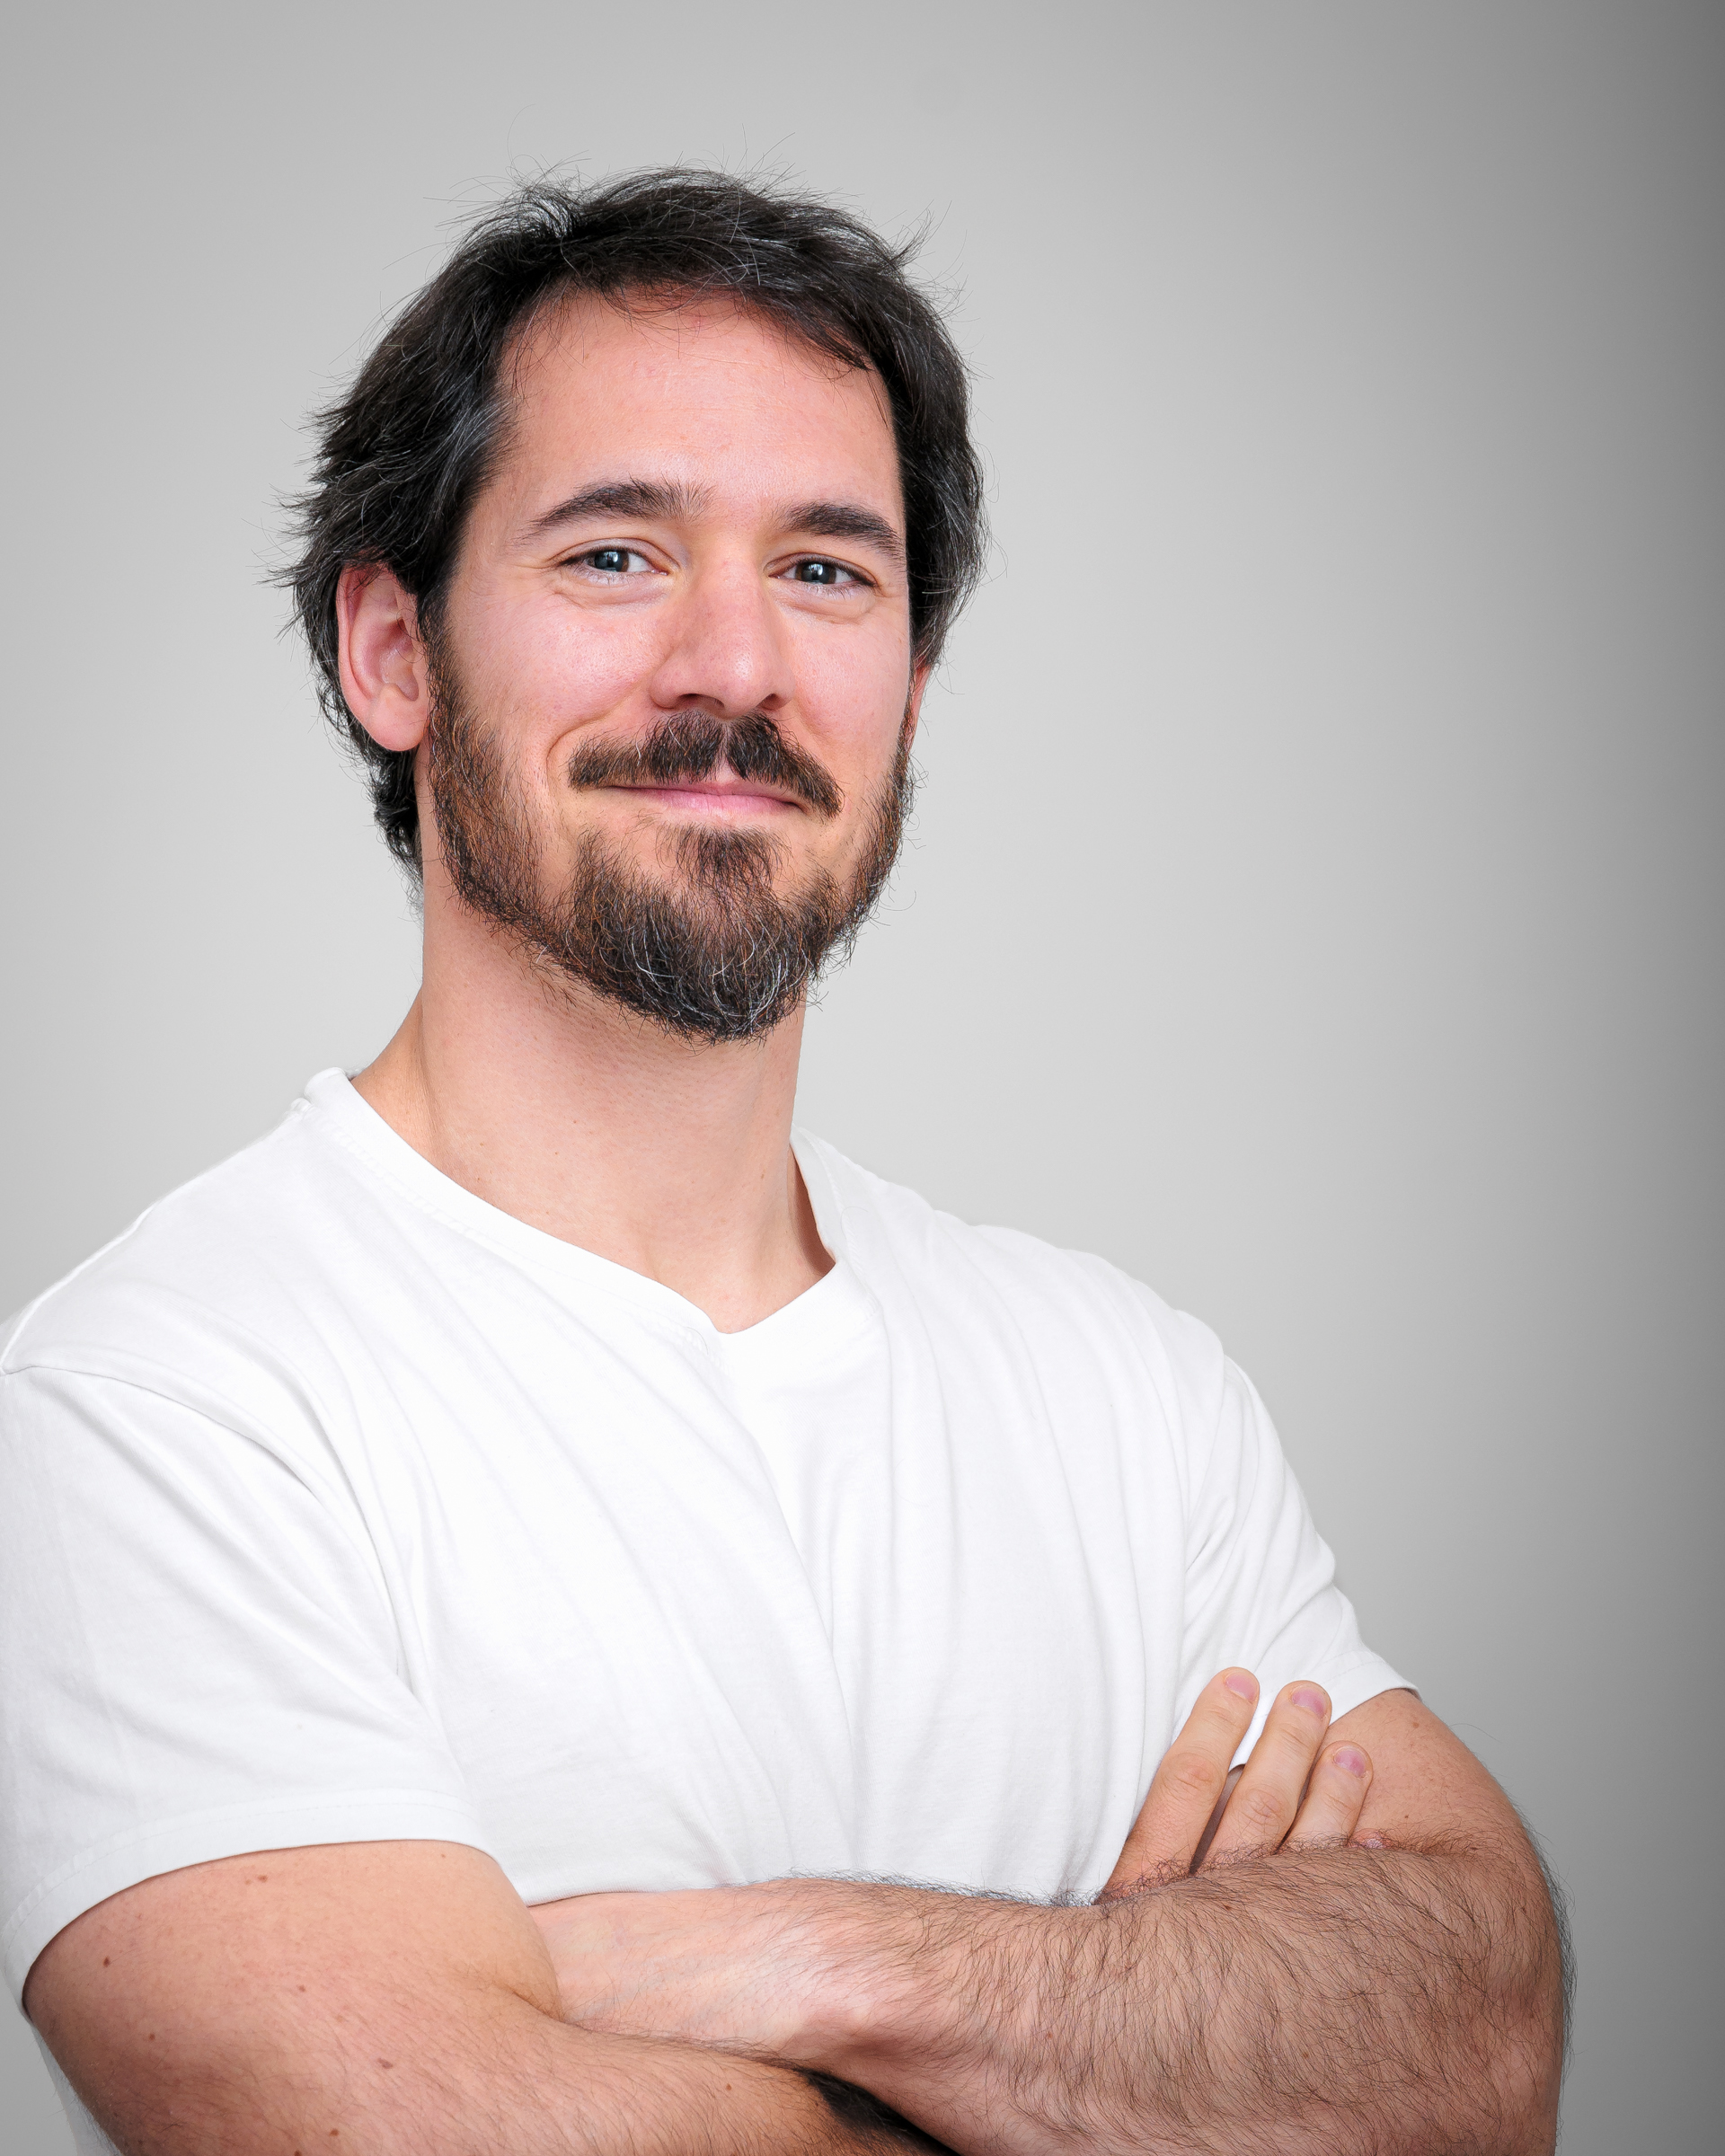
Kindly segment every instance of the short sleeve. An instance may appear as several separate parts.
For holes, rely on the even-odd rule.
[[[1336,1719],[1384,1691],[1405,1686],[1407,1681],[1364,1644],[1351,1604],[1335,1583],[1334,1557],[1319,1533],[1263,1404],[1245,1374],[1225,1359],[1204,1448],[1193,1462],[1187,1549],[1187,1598],[1176,1728],[1184,1721],[1204,1684],[1221,1669],[1236,1665],[1252,1669],[1262,1686],[1258,1710],[1236,1758],[1243,1759],[1259,1735],[1270,1703],[1281,1687],[1298,1678],[1315,1680],[1331,1694]]]
[[[0,1948],[15,1997],[39,1951],[83,1910],[151,1876],[247,1851],[351,1841],[447,1839],[485,1848],[457,1766],[431,1712],[405,1679],[385,1585],[355,1510],[285,1454],[139,1383],[33,1366],[0,1379]]]

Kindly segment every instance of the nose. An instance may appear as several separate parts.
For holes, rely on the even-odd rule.
[[[668,711],[704,707],[721,718],[739,718],[756,711],[774,715],[792,700],[791,661],[778,612],[758,569],[744,559],[708,564],[693,576],[676,605],[665,611],[669,637],[647,686],[655,706]]]

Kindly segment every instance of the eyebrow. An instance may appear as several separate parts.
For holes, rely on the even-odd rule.
[[[530,528],[533,536],[542,535],[560,525],[596,517],[616,517],[671,521],[693,521],[706,507],[706,490],[681,483],[626,480],[599,482],[571,496],[535,519]]]
[[[781,529],[825,538],[858,541],[877,548],[898,567],[904,567],[906,557],[905,541],[892,525],[877,513],[858,505],[830,501],[810,501],[799,506],[785,517]]]
[[[710,498],[707,490],[680,482],[624,480],[602,482],[577,492],[534,520],[529,535],[539,537],[563,525],[596,517],[614,517],[678,522],[697,520],[707,508]],[[811,500],[794,507],[780,521],[780,531],[828,539],[858,541],[876,548],[899,568],[906,562],[904,538],[886,518],[862,505],[831,500]]]

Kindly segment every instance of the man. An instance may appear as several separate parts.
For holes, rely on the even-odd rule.
[[[331,708],[368,762],[380,823],[424,886],[424,987],[396,1038],[357,1079],[325,1072],[277,1134],[168,1200],[21,1319],[5,1344],[5,1935],[10,1974],[60,2070],[84,2146],[173,2152],[740,2152],[943,2145],[960,2151],[1549,2149],[1562,2028],[1560,1951],[1538,1861],[1491,1778],[1361,1640],[1259,1402],[1208,1334],[1100,1262],[946,1219],[790,1127],[804,994],[880,893],[899,842],[920,698],[981,552],[962,366],[898,256],[830,208],[673,172],[578,195],[529,189],[478,225],[326,417],[295,588]]]

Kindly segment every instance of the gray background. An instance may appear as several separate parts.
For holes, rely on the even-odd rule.
[[[1667,4],[733,5],[395,7],[39,9],[10,32],[4,854],[7,972],[0,1310],[19,1304],[168,1188],[269,1127],[313,1069],[368,1059],[413,991],[414,925],[261,580],[304,446],[299,425],[500,180],[574,158],[590,173],[671,158],[781,164],[896,230],[932,209],[928,268],[957,283],[994,482],[997,560],[929,706],[916,839],[884,918],[811,1024],[803,1113],[850,1152],[956,1210],[1105,1251],[1216,1325],[1269,1398],[1374,1642],[1417,1678],[1522,1803],[1573,1892],[1582,1978],[1566,2156],[1688,2155],[1712,2144],[1721,1923],[1717,1824],[1721,1205],[1721,234],[1723,10]],[[68,2145],[22,2026],[0,2018],[0,2148],[46,2156]]]

